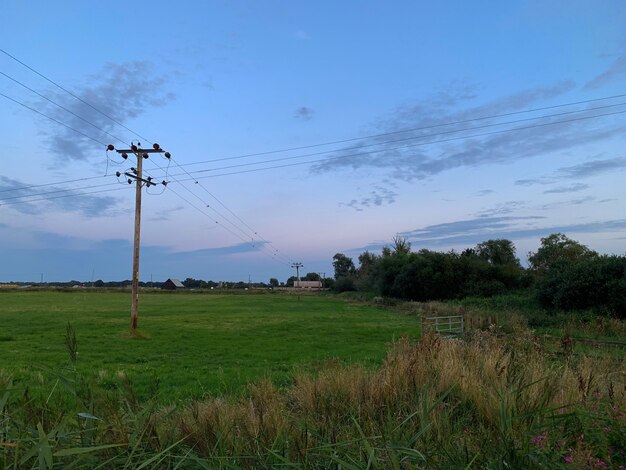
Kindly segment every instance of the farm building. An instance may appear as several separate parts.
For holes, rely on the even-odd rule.
[[[170,290],[184,289],[185,287],[180,280],[176,279],[169,278],[161,285],[161,289]]]
[[[301,281],[295,280],[294,283],[294,288],[321,288],[322,286],[322,282],[318,280],[316,281]]]

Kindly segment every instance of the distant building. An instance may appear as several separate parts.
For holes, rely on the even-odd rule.
[[[315,281],[302,281],[294,280],[294,288],[321,288],[323,283],[319,280]]]
[[[180,280],[176,279],[169,278],[161,285],[161,289],[169,290],[184,289],[185,287]]]

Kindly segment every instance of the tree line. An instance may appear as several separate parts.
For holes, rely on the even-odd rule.
[[[383,248],[381,255],[365,251],[358,256],[358,268],[351,258],[342,253],[334,254],[333,263],[335,280],[334,289],[339,292],[352,290],[373,293],[380,296],[419,301],[458,299],[471,296],[492,296],[522,290],[530,290],[544,308],[563,310],[586,309],[598,309],[615,316],[626,318],[626,256],[601,255],[560,232],[543,238],[537,251],[528,254],[529,268],[523,267],[516,255],[515,245],[508,239],[487,240],[461,252],[440,252],[424,249],[412,251],[410,242],[401,237],[395,237],[392,246]]]

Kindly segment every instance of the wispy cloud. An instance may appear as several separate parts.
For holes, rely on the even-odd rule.
[[[524,186],[543,185],[550,184],[554,182],[552,179],[546,178],[533,178],[531,179],[524,179],[516,180],[514,184],[520,186]]]
[[[567,186],[562,186],[550,189],[543,191],[544,194],[559,193],[563,193],[578,192],[589,188],[589,186],[585,184],[581,183],[577,183]]]
[[[170,220],[172,215],[185,209],[185,206],[175,206],[177,207],[170,208],[166,210],[162,210],[154,212],[154,214],[148,220],[155,221],[163,221]]]
[[[155,71],[151,63],[139,61],[120,64],[107,64],[100,73],[88,77],[88,84],[70,90],[83,101],[78,100],[67,93],[55,90],[47,94],[50,98],[71,112],[71,114],[47,101],[42,101],[37,105],[58,120],[98,141],[119,145],[139,138],[113,121],[125,124],[152,108],[162,106],[174,99],[174,93],[165,91],[166,79]],[[94,142],[85,136],[51,122],[45,121],[41,132],[45,135],[51,152],[61,158],[68,159],[84,160],[95,154],[100,155],[103,150]],[[118,137],[122,142],[116,141]]]
[[[297,109],[294,114],[294,118],[304,121],[308,121],[312,119],[314,115],[314,111],[310,108],[305,106],[302,106]]]
[[[496,191],[489,189],[486,189],[478,191],[472,196],[477,197],[483,197],[493,193]]]
[[[520,179],[515,181],[515,185],[522,186],[549,185],[563,180],[582,179],[622,170],[626,169],[626,157],[616,157],[607,159],[596,159],[571,166],[559,168],[550,175],[537,178]],[[577,183],[568,187],[576,190],[585,189],[581,183]],[[555,189],[546,191],[544,193],[564,192]]]
[[[566,178],[583,178],[620,170],[626,169],[626,157],[615,157],[617,158],[594,160],[586,162],[576,165],[567,167],[563,167],[557,170],[556,175],[557,177]]]
[[[0,176],[0,206],[8,207],[20,213],[33,215],[48,212],[52,209],[70,212],[76,212],[86,217],[98,217],[106,215],[117,206],[118,201],[115,197],[90,194],[85,193],[94,190],[93,188],[83,190],[79,187],[75,188],[64,186],[49,185],[44,187],[33,187],[18,180]],[[102,184],[106,186],[109,181]]]
[[[338,205],[349,207],[357,211],[362,211],[366,208],[374,206],[379,206],[394,203],[397,193],[389,188],[379,185],[375,185],[373,190],[369,192],[367,196],[359,199],[353,199],[347,203],[341,203]]]
[[[252,243],[242,243],[221,247],[208,248],[204,249],[188,251],[178,251],[176,255],[183,255],[193,257],[195,258],[205,256],[228,255],[232,255],[248,253],[261,251],[264,246],[270,242],[264,241],[256,241]]]
[[[593,202],[597,199],[593,196],[586,196],[584,197],[576,198],[563,201],[559,201],[541,205],[538,209],[542,210],[546,210],[551,209],[556,207],[571,206],[575,206],[585,204],[591,202]]]
[[[501,164],[537,156],[564,151],[617,135],[625,130],[623,122],[606,119],[601,121],[590,119],[565,122],[557,117],[502,127],[497,121],[489,119],[467,122],[478,117],[520,111],[548,99],[557,97],[572,89],[572,82],[564,82],[554,86],[529,90],[502,98],[480,106],[468,106],[474,98],[473,90],[465,88],[452,92],[438,94],[416,105],[399,108],[389,117],[379,122],[376,131],[387,134],[384,136],[364,139],[335,153],[333,158],[312,167],[313,171],[324,172],[342,169],[376,168],[385,171],[389,178],[407,181],[427,178],[462,167]],[[583,110],[576,118],[595,116],[592,112]],[[408,132],[402,129],[415,129]]]
[[[617,80],[622,80],[626,79],[626,52],[620,56],[616,58],[606,70],[595,77],[585,85],[584,89],[591,90],[599,88],[607,84]]]
[[[544,223],[549,219],[538,216],[530,216],[526,217],[483,217],[427,226],[399,234],[405,237],[412,243],[414,248],[429,247],[436,248],[440,247],[457,246],[468,247],[489,239],[502,238],[513,240],[544,237],[552,233],[580,234],[585,233],[619,232],[626,229],[626,219],[621,219],[601,221],[577,224],[552,225]],[[363,251],[367,249],[371,251],[380,250],[386,243],[375,242],[365,247],[357,248],[349,252]]]
[[[475,214],[480,217],[489,217],[500,216],[514,213],[518,211],[527,207],[527,202],[523,201],[505,201],[497,204],[493,207],[486,209],[482,210]]]

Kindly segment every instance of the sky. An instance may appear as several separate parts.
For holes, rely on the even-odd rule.
[[[15,2],[0,2],[0,282],[131,279],[135,194],[125,175],[137,162],[104,150],[109,143],[122,150],[136,143],[147,149],[156,141],[172,158],[157,153],[144,160],[144,175],[166,183],[143,189],[140,279],[146,281],[170,278],[267,282],[272,276],[284,281],[295,272],[291,263],[302,262],[302,272],[332,273],[332,256],[340,251],[356,260],[364,250],[378,252],[396,236],[406,237],[415,249],[462,250],[489,239],[512,239],[522,264],[550,233],[561,232],[599,252],[623,255],[626,236],[626,3],[622,1],[391,1],[201,1]]]

